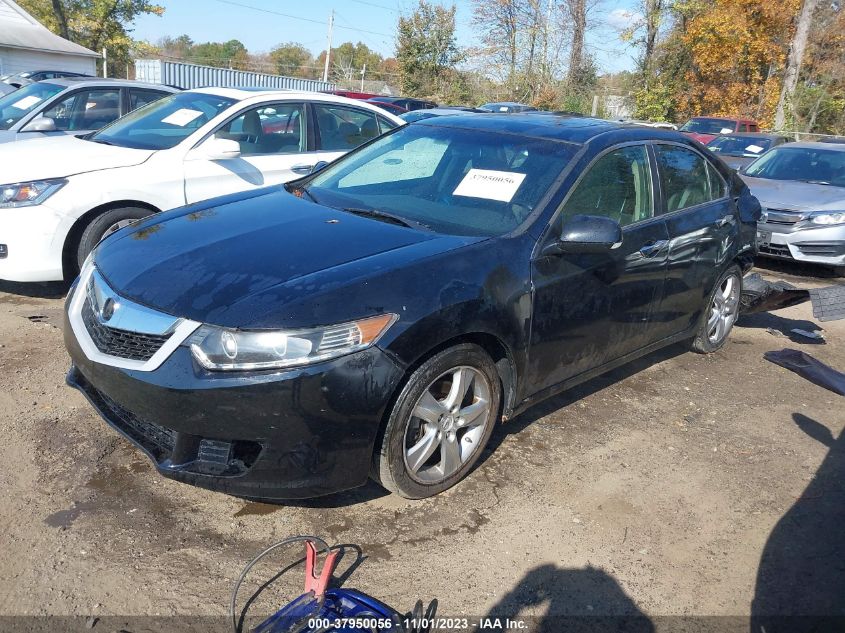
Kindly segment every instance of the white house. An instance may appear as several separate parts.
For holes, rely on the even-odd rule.
[[[96,75],[96,59],[100,56],[95,52],[60,37],[42,25],[12,0],[0,0],[0,75],[37,70],[61,70]]]

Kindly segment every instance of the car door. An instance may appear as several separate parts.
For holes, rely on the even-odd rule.
[[[603,253],[566,253],[554,256],[536,256],[532,264],[532,278],[534,289],[530,358],[530,383],[538,390],[554,385],[631,353],[653,342],[653,315],[662,295],[666,271],[667,231],[663,218],[655,217],[656,177],[646,144],[639,143],[613,148],[603,153],[589,165],[566,199],[539,246],[538,254],[547,242],[560,235],[568,219],[578,214],[610,217],[621,224],[623,239],[619,246]]]
[[[378,114],[369,110],[352,106],[313,102],[314,119],[317,132],[316,134],[317,152],[314,156],[315,160],[330,162],[377,136],[381,133]]]
[[[728,194],[728,185],[718,171],[704,155],[685,145],[660,143],[653,146],[662,193],[659,211],[666,223],[669,238],[667,278],[656,324],[661,337],[673,336],[691,327],[696,323],[708,295],[721,272],[724,260],[731,248],[737,220],[735,204]]]
[[[318,158],[308,151],[313,142],[309,137],[307,109],[303,102],[274,102],[251,106],[239,112],[222,124],[200,143],[196,149],[186,155],[184,165],[186,203],[191,203],[222,195],[284,183],[308,173]],[[202,151],[203,144],[216,138],[236,141],[240,149],[240,155],[231,158],[209,159]]]
[[[86,88],[71,92],[50,105],[39,114],[51,119],[55,122],[56,131],[52,132],[20,132],[23,138],[69,134],[80,134],[97,130],[117,119],[121,115],[120,108],[120,88]]]

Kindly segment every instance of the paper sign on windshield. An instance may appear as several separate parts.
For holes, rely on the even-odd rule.
[[[518,173],[477,169],[470,169],[453,193],[454,195],[487,199],[510,202],[523,181],[526,175]]]
[[[23,110],[26,110],[30,108],[34,105],[43,100],[39,97],[30,95],[30,96],[25,97],[12,104],[12,107]]]
[[[722,128],[720,131],[720,133],[724,134],[728,134],[733,132],[734,130],[731,128]]]
[[[746,151],[753,153],[759,153],[763,151],[764,149],[763,147],[752,144],[746,147]]]
[[[203,112],[195,110],[183,108],[176,111],[164,118],[161,122],[183,127],[190,123],[203,114]]]

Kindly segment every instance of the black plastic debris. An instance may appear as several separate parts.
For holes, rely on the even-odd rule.
[[[845,397],[845,373],[840,372],[821,362],[812,356],[801,351],[792,349],[785,349],[778,351],[764,352],[764,358],[774,363],[798,374],[813,383]]]
[[[808,301],[810,297],[810,291],[799,289],[784,281],[771,282],[764,280],[759,273],[753,273],[743,278],[742,292],[740,299],[740,311],[743,315],[776,310],[793,306]]]
[[[836,285],[823,288],[815,289],[811,289],[809,292],[813,307],[813,315],[821,322],[841,319],[845,318],[845,285]]]

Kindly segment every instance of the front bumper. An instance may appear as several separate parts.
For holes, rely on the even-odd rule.
[[[63,222],[63,214],[45,204],[29,207],[0,209],[0,245],[5,245],[5,255],[0,258],[0,279],[8,281],[32,282],[57,281],[63,279],[62,252],[61,246],[55,246],[57,234]]]
[[[108,423],[145,452],[162,475],[186,483],[239,496],[270,500],[314,497],[363,485],[368,478],[375,439],[389,401],[403,374],[403,369],[378,347],[313,366],[280,372],[207,372],[195,363],[187,347],[180,347],[154,372],[117,368],[89,360],[79,346],[66,319],[65,342],[73,363],[67,377],[68,384],[80,390]]]
[[[763,256],[831,266],[845,266],[845,225],[825,227],[796,229],[790,226],[759,222],[757,228],[757,245],[759,255]]]

